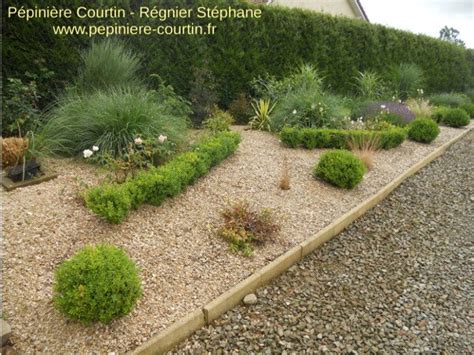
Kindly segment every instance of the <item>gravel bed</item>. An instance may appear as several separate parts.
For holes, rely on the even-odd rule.
[[[38,185],[9,192],[1,191],[3,224],[3,314],[12,326],[14,348],[21,353],[44,352],[55,353],[125,351],[133,349],[175,321],[216,297],[294,245],[304,240],[374,193],[438,146],[461,133],[463,130],[443,127],[439,137],[431,146],[408,142],[396,149],[377,154],[374,168],[357,188],[349,192],[336,189],[312,178],[311,171],[321,151],[307,151],[282,148],[276,137],[267,133],[241,130],[243,141],[236,154],[226,160],[182,194],[159,207],[143,206],[121,225],[113,226],[101,220],[84,207],[77,194],[85,184],[97,184],[101,174],[92,167],[74,160],[57,160],[49,162],[60,175],[57,179]],[[112,243],[123,248],[139,266],[144,294],[137,306],[129,315],[106,326],[98,324],[88,327],[69,321],[55,310],[51,302],[54,271],[58,264],[84,246],[103,242]],[[256,250],[254,257],[246,258],[230,252],[226,243],[215,236],[214,230],[220,219],[220,212],[230,201],[247,200],[256,208],[272,208],[281,224],[281,232],[274,242]],[[291,189],[286,192],[277,188],[285,155],[290,163],[291,175]]]
[[[474,273],[474,132],[470,132],[466,137],[451,148],[445,155],[411,178],[379,205],[352,224],[348,229],[297,264],[266,287],[257,291],[258,303],[252,306],[242,305],[222,316],[210,326],[200,330],[172,353],[180,353],[232,353],[243,350],[247,353],[263,353],[304,354],[324,352],[339,353],[418,353],[472,354],[474,350],[473,274]]]

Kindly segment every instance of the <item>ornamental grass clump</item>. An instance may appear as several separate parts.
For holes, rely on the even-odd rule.
[[[56,308],[70,318],[88,324],[97,321],[106,324],[117,318],[127,315],[131,311],[142,294],[138,272],[134,262],[128,258],[124,251],[112,245],[103,244],[95,246],[87,246],[71,258],[62,263],[55,272],[54,293],[53,301]]]
[[[331,184],[342,188],[351,189],[358,185],[363,179],[365,171],[365,167],[362,161],[356,157],[353,153],[345,150],[333,150],[322,154],[319,162],[314,169],[314,176],[319,178]]]
[[[360,159],[368,170],[372,170],[374,163],[374,158],[376,153],[381,149],[380,136],[374,135],[370,135],[366,136],[362,135],[358,136],[356,135],[349,138],[348,144],[350,149],[356,157]]]
[[[389,74],[389,82],[393,90],[395,95],[403,100],[405,100],[416,95],[420,91],[420,87],[422,87],[424,80],[424,76],[423,71],[418,65],[411,63],[401,63],[399,66],[393,67]]]
[[[322,91],[314,91],[303,88],[290,93],[277,103],[271,123],[271,129],[276,132],[281,130],[285,126],[293,127],[316,128],[343,128],[343,107],[342,100],[336,96]]]
[[[384,89],[384,85],[380,76],[376,73],[368,71],[361,72],[359,71],[355,77],[355,86],[360,97],[373,100],[380,98],[383,94]]]
[[[280,179],[279,186],[281,190],[289,190],[290,188],[291,177],[290,172],[290,168],[288,162],[288,158],[285,156],[283,160],[282,170]]]
[[[438,137],[440,130],[436,122],[429,118],[418,118],[411,123],[408,128],[408,135],[409,139],[419,142],[424,143],[430,143]]]
[[[312,65],[302,65],[298,70],[281,80],[278,80],[273,77],[259,78],[254,81],[254,90],[261,99],[258,103],[267,103],[267,107],[270,102],[277,104],[270,111],[271,115],[271,119],[263,120],[260,118],[250,122],[252,127],[257,126],[264,126],[259,122],[265,122],[264,129],[276,132],[280,131],[284,126],[297,127],[325,127],[340,128],[341,122],[343,115],[343,100],[336,96],[325,92],[323,85],[323,79],[319,72]],[[257,113],[256,118],[263,116],[256,111],[260,111],[254,104],[254,108]]]
[[[159,86],[151,91],[138,76],[141,69],[139,58],[117,40],[106,40],[92,43],[91,47],[82,54],[83,63],[74,86],[61,96],[55,106],[44,115],[45,124],[38,132],[43,141],[48,144],[47,149],[51,153],[68,156],[75,156],[93,146],[100,148],[92,161],[102,163],[110,158],[126,160],[132,153],[129,147],[135,147],[134,139],[139,137],[144,141],[156,141],[161,134],[169,138],[166,145],[158,145],[162,156],[171,156],[184,141],[191,111],[189,103],[174,92],[173,88],[160,81]]]
[[[101,147],[98,155],[110,155],[116,158],[120,158],[127,154],[130,143],[137,137],[144,139],[157,139],[161,135],[166,135],[169,141],[177,145],[181,144],[184,140],[188,122],[186,117],[173,115],[166,106],[158,101],[155,92],[143,89],[115,88],[107,91],[97,91],[92,94],[79,95],[71,94],[60,100],[59,104],[51,113],[48,121],[39,133],[43,136],[48,138],[54,143],[50,150],[58,154],[68,156],[74,156],[93,146]]]
[[[94,91],[112,88],[136,86],[141,84],[139,73],[141,66],[139,56],[135,54],[124,46],[122,42],[111,38],[100,41],[93,42],[87,50],[83,52],[81,56],[83,64],[76,81],[76,89],[82,93],[89,93]]]
[[[273,222],[272,214],[270,210],[264,208],[261,212],[256,212],[251,209],[248,203],[244,202],[239,202],[221,212],[224,220],[223,226],[218,231],[218,235],[230,243],[230,249],[235,252],[240,252],[245,256],[252,256],[255,245],[260,245],[271,240],[274,235],[279,231],[280,227]]]
[[[420,99],[415,99],[411,98],[406,101],[406,105],[410,110],[412,112],[417,116],[415,117],[429,117],[432,115],[433,111],[433,106],[431,106],[429,101],[428,100]]]

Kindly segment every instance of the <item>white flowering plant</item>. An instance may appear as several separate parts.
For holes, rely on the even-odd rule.
[[[342,120],[336,118],[331,114],[331,110],[328,108],[327,104],[321,101],[317,101],[315,102],[305,102],[294,108],[288,116],[286,123],[291,126],[295,126],[313,128],[325,127],[336,128],[342,128],[343,123]]]
[[[114,174],[115,182],[120,183],[125,181],[128,176],[134,176],[138,171],[162,164],[175,154],[176,150],[176,144],[169,140],[167,135],[161,133],[158,137],[151,139],[147,139],[137,136],[130,141],[127,147],[118,158],[106,151],[100,153],[100,147],[95,145],[89,149],[83,150],[83,157],[90,162],[96,163],[104,166]]]
[[[344,117],[343,121],[344,123],[344,129],[353,130],[381,130],[388,129],[394,126],[388,121],[389,114],[387,110],[382,110],[378,115],[365,117],[361,116],[354,119],[352,119],[349,117]]]

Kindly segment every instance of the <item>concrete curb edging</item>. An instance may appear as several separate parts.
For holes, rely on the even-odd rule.
[[[284,253],[274,260],[204,306],[200,309],[182,318],[129,353],[136,355],[161,354],[165,353],[205,325],[210,323],[227,311],[239,304],[246,295],[253,292],[281,274],[323,244],[338,234],[359,217],[378,204],[407,179],[440,156],[453,144],[458,141],[474,128],[470,126],[458,136],[445,143],[393,180],[374,195],[361,203],[318,232],[315,236],[308,239]]]

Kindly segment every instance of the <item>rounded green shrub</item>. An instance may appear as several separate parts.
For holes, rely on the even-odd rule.
[[[436,122],[429,118],[417,118],[409,125],[408,132],[408,137],[412,140],[419,142],[426,143],[430,143],[440,134],[440,130]]]
[[[474,117],[474,103],[466,103],[459,107],[462,109],[466,111],[472,120]]]
[[[470,121],[469,115],[463,109],[457,108],[453,108],[455,109],[450,109],[445,112],[443,117],[442,118],[442,123],[449,126],[454,127],[460,127],[468,125]]]
[[[434,122],[441,123],[446,114],[450,109],[449,107],[441,106],[435,109],[431,115],[431,118],[436,121]]]
[[[334,150],[326,152],[322,155],[319,162],[314,169],[314,173],[315,177],[319,177],[323,180],[341,188],[352,189],[362,181],[365,172],[365,168],[363,162],[350,152],[345,150]]]
[[[114,319],[126,315],[131,311],[141,294],[141,286],[136,266],[121,249],[106,244],[95,246],[87,246],[71,258],[60,265],[55,274],[54,295],[53,300],[56,308],[70,318],[89,324],[95,321],[99,321],[105,324],[109,323]]]

